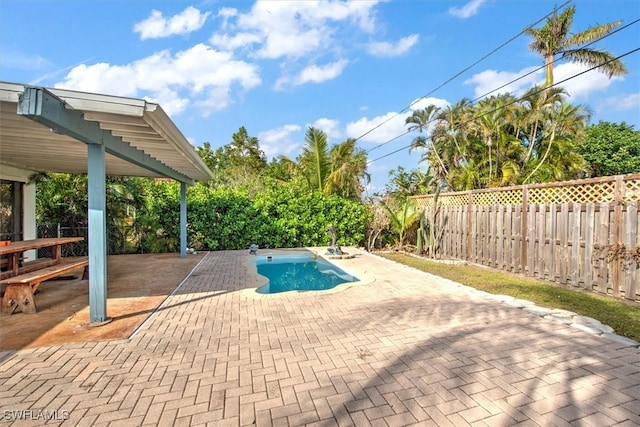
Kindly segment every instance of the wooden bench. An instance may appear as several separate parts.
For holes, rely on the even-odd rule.
[[[19,306],[23,313],[27,313],[31,314],[36,313],[36,305],[34,299],[34,293],[42,282],[60,276],[77,269],[88,266],[88,258],[75,258],[71,260],[63,260],[61,263],[43,268],[27,273],[5,279],[0,282],[6,285],[6,289],[3,296],[0,311],[2,315],[12,315]]]
[[[4,256],[0,256],[0,270],[3,270],[10,267],[9,263],[9,259]],[[18,258],[18,263],[21,265],[24,261],[24,256],[23,258],[22,256]]]
[[[27,261],[23,261],[23,258],[19,258],[19,266],[18,273],[20,275],[35,271],[58,263],[56,260],[48,258],[40,258],[36,260]],[[6,279],[10,278],[16,274],[9,270],[0,272],[0,285]]]

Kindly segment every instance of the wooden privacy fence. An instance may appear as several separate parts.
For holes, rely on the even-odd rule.
[[[638,211],[640,200],[640,174],[633,174],[572,181],[439,194],[438,203],[441,207],[439,221],[447,220],[440,250],[440,257],[460,259],[490,267],[633,300],[640,300],[640,227]],[[419,209],[433,205],[434,195],[414,196]]]

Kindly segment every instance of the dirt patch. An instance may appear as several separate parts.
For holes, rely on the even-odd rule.
[[[127,338],[162,302],[182,281],[202,258],[205,254],[189,254],[186,259],[174,254],[118,255],[108,257],[107,272],[107,315],[113,319],[110,323],[97,327],[89,327],[89,288],[87,280],[82,280],[82,269],[71,274],[63,280],[55,280],[42,283],[35,298],[38,312],[34,314],[24,314],[19,312],[12,315],[0,317],[0,351],[14,350],[32,347],[56,345],[73,342],[84,342]]]

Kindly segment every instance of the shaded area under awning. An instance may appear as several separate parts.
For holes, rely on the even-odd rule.
[[[159,105],[144,100],[10,83],[0,82],[0,166],[35,172],[88,173],[89,273],[90,321],[96,324],[109,321],[106,311],[107,289],[106,264],[106,175],[170,178],[181,182],[180,209],[180,238],[181,256],[186,257],[186,185],[213,178],[211,172],[190,144]]]

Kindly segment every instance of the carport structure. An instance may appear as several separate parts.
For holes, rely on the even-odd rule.
[[[106,195],[106,176],[134,176],[154,178],[170,178],[181,183],[180,214],[180,249],[182,258],[186,256],[187,239],[186,228],[186,187],[198,181],[206,181],[212,179],[212,173],[160,105],[145,100],[11,83],[0,82],[0,179],[17,179],[39,172],[88,173],[88,229],[90,321],[97,324],[108,320],[106,309],[107,288]],[[25,228],[31,227],[31,233],[25,233],[25,237],[35,237],[35,203],[25,203],[24,215]],[[35,192],[31,196],[35,202]]]

